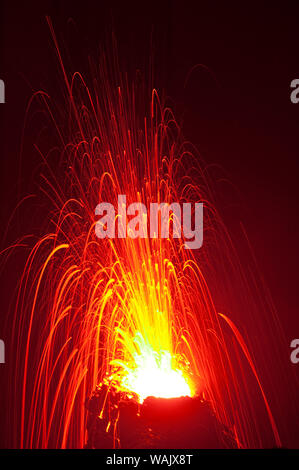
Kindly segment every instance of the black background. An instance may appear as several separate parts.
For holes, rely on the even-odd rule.
[[[35,90],[42,89],[55,93],[58,64],[45,15],[49,15],[63,47],[63,41],[79,45],[77,54],[72,54],[73,65],[84,66],[84,59],[87,54],[95,56],[101,41],[106,40],[112,28],[115,32],[123,66],[133,70],[146,67],[152,53],[155,65],[155,86],[170,97],[177,117],[182,125],[184,136],[196,145],[206,162],[221,165],[233,189],[223,208],[223,215],[230,231],[238,230],[239,222],[243,222],[272,295],[289,342],[299,336],[298,305],[298,243],[299,227],[297,214],[299,143],[299,106],[290,102],[290,82],[299,76],[299,30],[298,25],[299,3],[294,1],[249,3],[168,1],[136,2],[69,1],[19,2],[2,0],[0,10],[0,77],[6,83],[6,105],[0,105],[1,129],[1,225],[3,229],[17,201],[17,185],[18,163],[26,105]],[[23,178],[28,181],[36,163],[36,156],[27,155]],[[286,365],[299,374],[299,365],[289,365],[290,347],[286,343],[285,354]],[[1,321],[5,318],[8,301],[2,300]],[[0,368],[0,375],[5,373],[6,365]]]

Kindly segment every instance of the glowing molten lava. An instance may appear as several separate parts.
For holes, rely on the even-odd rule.
[[[126,364],[119,361],[111,361],[115,365],[119,364],[123,369],[123,374],[120,383],[123,388],[133,392],[138,395],[141,404],[147,397],[152,396],[162,398],[171,398],[185,396],[193,396],[187,379],[182,372],[183,371],[174,366],[174,359],[168,351],[154,351],[151,345],[145,343],[144,339],[140,334],[136,334],[134,341],[138,346],[139,352],[133,352],[133,363]]]

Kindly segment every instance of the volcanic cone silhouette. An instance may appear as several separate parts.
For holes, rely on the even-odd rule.
[[[230,431],[219,422],[212,411],[210,405],[201,397],[159,398],[149,397],[144,400],[143,404],[139,404],[136,397],[125,395],[102,383],[87,402],[88,417],[87,426],[88,435],[87,448],[103,448],[108,449],[112,448],[135,449],[185,449],[200,448],[205,449],[228,448],[236,448],[237,444]]]

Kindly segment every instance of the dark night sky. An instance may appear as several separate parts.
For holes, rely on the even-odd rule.
[[[270,289],[288,339],[299,337],[298,304],[298,279],[297,272],[299,227],[297,214],[299,153],[299,105],[290,103],[290,81],[299,77],[299,30],[298,25],[299,3],[294,1],[252,3],[164,1],[140,2],[65,1],[21,2],[1,0],[0,25],[0,76],[6,83],[6,105],[0,105],[1,131],[1,220],[4,225],[16,201],[16,171],[26,104],[35,90],[42,88],[55,93],[58,66],[45,15],[50,15],[62,46],[79,45],[77,54],[71,54],[75,65],[85,67],[86,51],[95,56],[99,44],[109,33],[112,25],[117,37],[121,59],[128,69],[143,68],[147,66],[150,54],[150,38],[152,32],[157,87],[170,97],[178,120],[182,123],[184,136],[196,145],[206,162],[221,165],[235,190],[227,190],[227,199],[222,210],[228,228],[238,233],[239,221],[243,223],[253,246],[263,274]],[[24,177],[29,178],[37,161],[28,157]],[[286,344],[286,362],[290,350]]]

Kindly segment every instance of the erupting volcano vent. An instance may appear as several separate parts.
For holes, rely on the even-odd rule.
[[[152,400],[172,399],[171,403],[192,415],[192,405],[205,422],[225,426],[233,436],[229,440],[232,446],[241,442],[243,446],[259,446],[261,441],[257,414],[245,379],[249,376],[266,417],[264,421],[279,444],[279,437],[269,405],[249,349],[241,335],[242,324],[237,325],[227,316],[219,315],[214,302],[214,292],[221,288],[224,293],[230,280],[234,278],[234,292],[244,289],[243,275],[231,241],[215,207],[211,179],[191,145],[183,141],[180,129],[170,109],[160,101],[157,91],[149,88],[140,76],[131,82],[102,58],[99,67],[93,68],[90,86],[78,72],[71,76],[65,69],[52,27],[49,21],[61,67],[67,99],[61,120],[61,108],[53,106],[45,92],[34,95],[31,106],[45,107],[56,136],[53,148],[39,140],[35,146],[43,163],[40,170],[38,208],[28,199],[36,211],[41,210],[38,235],[25,237],[15,245],[30,250],[18,288],[12,334],[17,374],[12,378],[11,389],[16,400],[11,417],[15,447],[82,447],[86,444],[87,414],[85,404],[95,391],[107,387],[105,398],[92,413],[101,418],[100,434],[109,436],[107,445],[122,446],[124,421],[122,412],[120,421],[110,415],[118,412],[120,403],[112,404],[112,389],[119,402],[125,394],[127,407],[133,407],[133,421],[141,413],[143,429],[155,429],[146,412]],[[126,195],[127,203],[140,202],[147,207],[152,203],[204,203],[204,244],[199,250],[184,249],[184,238],[97,238],[95,208],[101,201],[117,205],[118,195]],[[158,446],[158,440],[147,440],[147,445]],[[180,439],[186,444],[183,426]],[[111,442],[111,428],[115,434]],[[198,446],[205,445],[199,438]]]
[[[186,375],[184,376],[182,371],[173,366],[174,361],[169,351],[162,351],[158,353],[154,351],[151,345],[147,345],[141,335],[137,333],[134,342],[138,345],[139,351],[133,353],[132,363],[127,364],[121,361],[114,360],[110,364],[120,365],[123,370],[123,374],[119,382],[121,387],[136,394],[141,403],[149,396],[164,398],[170,398],[182,396],[191,396],[191,391]]]

